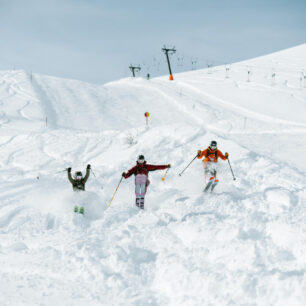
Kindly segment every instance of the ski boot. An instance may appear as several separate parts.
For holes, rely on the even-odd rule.
[[[74,212],[77,213],[78,213],[78,206],[76,204],[74,207]]]
[[[84,215],[84,207],[80,207],[79,212],[79,213]]]
[[[144,209],[144,199],[142,196],[140,199],[140,203],[139,207],[142,209]]]

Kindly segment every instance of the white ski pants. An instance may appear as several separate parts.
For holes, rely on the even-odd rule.
[[[220,181],[216,178],[217,172],[217,163],[211,162],[206,162],[208,163],[203,163],[204,170],[205,176],[205,181],[206,181],[208,177],[208,180],[214,182],[212,183],[217,183]]]
[[[135,184],[136,202],[136,206],[142,208],[140,209],[144,209],[144,199],[147,189],[147,187],[149,184],[150,183],[146,175],[142,174],[138,174],[135,178]]]
[[[148,183],[148,179],[146,175],[142,174],[137,174],[135,178],[135,188],[136,198],[140,198],[145,196],[147,189]]]

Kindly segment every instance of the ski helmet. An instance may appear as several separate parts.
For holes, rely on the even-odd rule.
[[[137,162],[140,163],[144,163],[145,159],[144,155],[139,155],[138,158]]]
[[[210,147],[211,149],[215,150],[217,147],[217,142],[213,140],[212,142],[211,140]]]
[[[81,171],[77,171],[76,173],[75,171],[74,178],[77,180],[81,180],[83,177],[83,175]]]

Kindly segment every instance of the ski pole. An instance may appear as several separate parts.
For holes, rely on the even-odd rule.
[[[236,180],[236,178],[233,172],[229,159],[227,158],[230,169],[233,177],[233,180]]]
[[[96,179],[97,179],[97,178],[93,170],[90,168],[91,171]]]
[[[163,181],[164,181],[168,171],[170,168],[167,168],[167,169],[164,176],[160,179]]]
[[[67,168],[64,170],[62,170],[54,173],[52,172],[46,174],[48,175],[55,174],[55,175],[66,171],[69,169]],[[38,174],[36,178],[37,178],[38,181],[40,178],[40,177]]]
[[[117,186],[112,198],[110,202],[107,206],[106,208],[108,208],[111,204],[119,187],[122,181],[123,177],[122,176]]]
[[[68,168],[64,169],[66,170],[62,170],[55,173],[56,174],[58,174],[64,172],[68,170]]]
[[[101,189],[103,189],[103,186],[101,185],[94,172],[91,167],[90,169],[97,181],[101,186]]]
[[[182,174],[191,164],[198,156],[197,154],[187,166],[179,175],[180,177]]]

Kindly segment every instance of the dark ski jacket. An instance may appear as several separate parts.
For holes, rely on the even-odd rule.
[[[72,185],[74,191],[81,191],[79,190],[85,191],[85,184],[87,181],[89,177],[90,173],[90,169],[86,169],[86,174],[84,178],[80,180],[76,180],[72,178],[71,174],[72,173],[68,171],[68,178],[70,182]]]
[[[168,168],[168,165],[151,165],[146,163],[146,161],[143,163],[139,163],[137,162],[136,166],[135,166],[128,171],[124,177],[127,178],[134,174],[135,176],[138,174],[144,174],[147,176],[148,176],[148,172],[158,170],[162,170]]]

